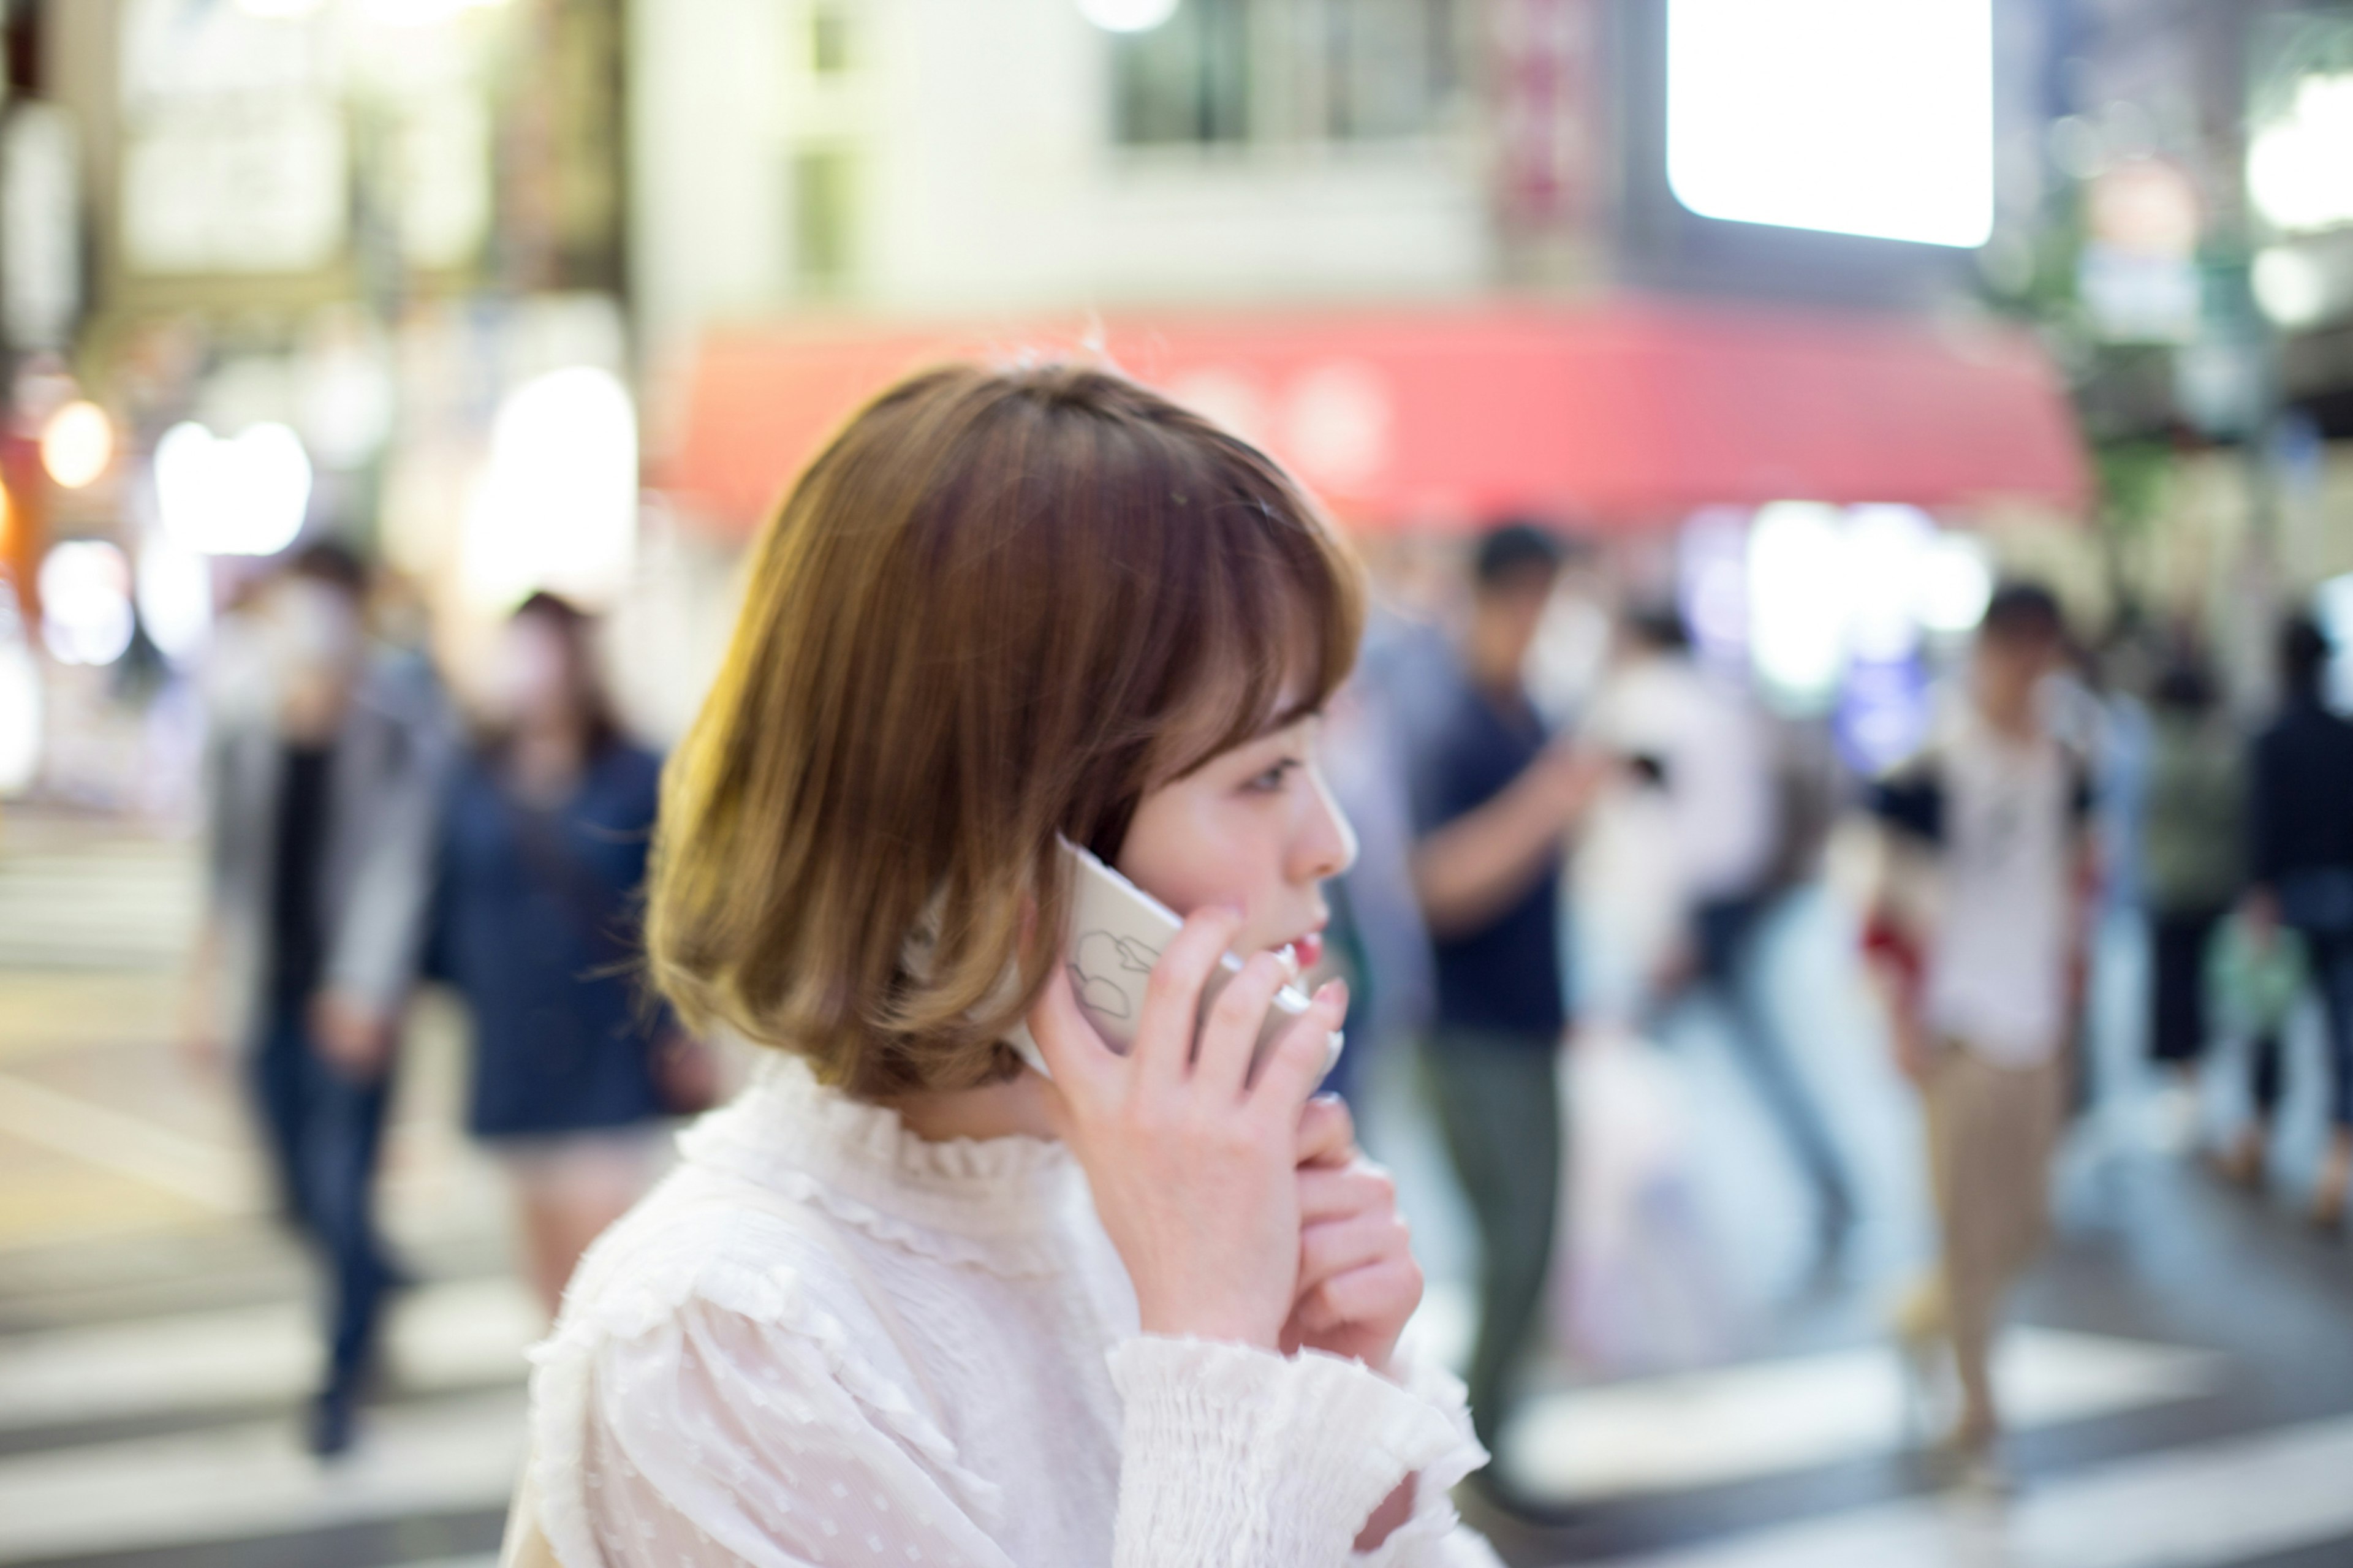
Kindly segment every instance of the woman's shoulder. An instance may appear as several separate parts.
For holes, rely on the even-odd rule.
[[[566,1292],[554,1333],[592,1339],[629,1338],[674,1321],[691,1308],[715,1309],[771,1326],[787,1327],[804,1316],[811,1295],[837,1297],[841,1264],[818,1227],[828,1222],[807,1205],[781,1202],[691,1164],[673,1173],[587,1249]]]
[[[788,1412],[797,1426],[838,1431],[848,1447],[858,1431],[881,1431],[979,1511],[995,1508],[997,1488],[968,1469],[924,1393],[929,1385],[826,1226],[833,1223],[814,1205],[782,1205],[689,1165],[675,1173],[592,1247],[575,1273],[553,1332],[532,1352],[531,1429],[541,1516],[552,1537],[578,1543],[577,1560],[595,1563],[588,1523],[594,1431],[620,1435],[620,1449],[684,1447],[691,1461],[755,1468],[767,1460],[756,1444],[723,1453],[772,1412]]]

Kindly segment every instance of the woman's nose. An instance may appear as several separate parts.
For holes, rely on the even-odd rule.
[[[1295,861],[1303,880],[1324,880],[1343,874],[1356,859],[1358,846],[1356,833],[1320,776],[1314,782],[1314,801],[1300,835]]]

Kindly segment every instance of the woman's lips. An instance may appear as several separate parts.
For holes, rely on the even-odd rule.
[[[1321,961],[1324,952],[1324,942],[1320,932],[1310,932],[1297,939],[1290,944],[1302,973],[1313,972]]]

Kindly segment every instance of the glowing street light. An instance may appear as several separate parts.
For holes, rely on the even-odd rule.
[[[112,460],[115,438],[111,421],[100,408],[85,399],[68,403],[55,412],[43,427],[39,446],[43,467],[54,482],[70,490],[85,488],[102,475]]]

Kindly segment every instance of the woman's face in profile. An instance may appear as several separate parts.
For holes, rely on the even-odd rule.
[[[1313,969],[1322,956],[1322,932],[1329,914],[1319,884],[1345,869],[1356,858],[1356,837],[1328,791],[1318,761],[1321,717],[1312,715],[1219,753],[1189,773],[1146,794],[1137,809],[1116,861],[1117,870],[1182,916],[1219,902],[1242,910],[1244,920],[1232,949],[1240,955],[1292,945],[1303,971]]]

